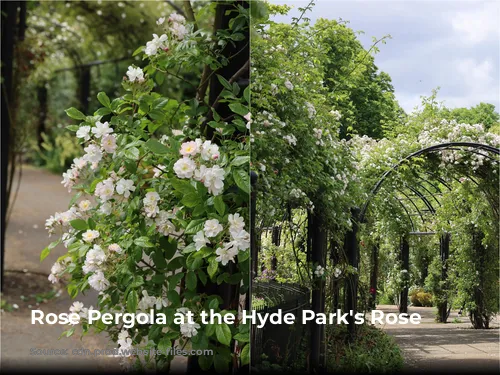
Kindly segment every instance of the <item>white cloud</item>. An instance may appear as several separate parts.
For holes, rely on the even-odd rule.
[[[493,64],[489,59],[479,62],[472,58],[466,58],[455,62],[456,69],[461,79],[467,87],[470,92],[477,93],[490,88],[495,85],[495,80],[493,76]]]
[[[458,37],[459,37],[466,42],[474,44],[499,37],[499,20],[500,4],[497,2],[486,2],[479,4],[475,4],[473,8],[456,12],[451,19],[451,24]]]

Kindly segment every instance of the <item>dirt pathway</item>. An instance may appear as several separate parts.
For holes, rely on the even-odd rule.
[[[422,323],[417,325],[386,325],[382,328],[394,338],[402,350],[405,357],[406,370],[418,372],[426,371],[447,372],[455,372],[489,371],[497,373],[500,369],[499,316],[492,322],[493,329],[485,330],[473,330],[468,317],[459,317],[456,310],[451,312],[449,321],[455,323],[439,324],[434,321],[435,309],[428,307],[414,307],[409,309],[409,313],[419,313],[422,318]],[[376,308],[385,312],[392,312],[397,313],[397,306],[380,305]]]
[[[62,370],[66,369],[97,370],[119,370],[118,359],[104,356],[95,357],[71,355],[74,348],[97,349],[113,348],[112,344],[105,334],[87,336],[80,340],[80,336],[76,334],[71,337],[58,339],[66,327],[59,325],[31,325],[31,309],[41,309],[45,314],[67,312],[73,302],[64,289],[60,289],[60,295],[52,296],[52,285],[47,279],[51,266],[58,257],[67,251],[62,245],[52,250],[51,254],[40,264],[39,258],[40,252],[50,241],[44,228],[46,219],[55,212],[66,210],[71,196],[60,183],[62,177],[24,165],[22,179],[19,191],[7,229],[5,257],[4,298],[11,308],[17,305],[19,308],[2,312],[1,333],[2,369],[7,370],[58,368]],[[69,355],[48,356],[36,355],[35,349],[69,349]],[[96,293],[89,292],[86,296],[76,298],[87,306],[96,304]]]

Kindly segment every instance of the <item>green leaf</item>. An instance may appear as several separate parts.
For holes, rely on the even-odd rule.
[[[198,269],[198,277],[202,284],[205,285],[206,285],[207,281],[207,277],[205,273],[206,272],[202,272],[204,271],[200,269],[199,271]]]
[[[189,271],[186,275],[186,285],[189,290],[195,290],[197,285],[197,279],[196,275],[193,271]]]
[[[238,254],[238,262],[241,263],[248,259],[249,257],[249,251],[245,251],[241,252],[241,250]]]
[[[243,96],[244,100],[248,103],[250,103],[250,86],[247,86],[244,91],[243,94]]]
[[[148,114],[151,119],[156,120],[160,120],[164,119],[166,114],[161,110],[157,109],[150,111],[149,114]]]
[[[196,193],[196,189],[189,181],[185,181],[177,179],[173,179],[170,181],[172,186],[175,190],[180,192],[184,194],[195,193]]]
[[[154,244],[150,242],[149,238],[145,236],[142,236],[134,240],[134,243],[139,246],[142,247],[150,248],[155,246]]]
[[[125,166],[128,172],[134,174],[136,172],[137,168],[137,164],[135,162],[131,161],[125,161]]]
[[[250,341],[249,334],[248,334],[239,333],[234,336],[234,339],[240,342],[248,342]]]
[[[140,155],[139,149],[135,147],[131,147],[131,148],[126,149],[123,151],[123,155],[127,158],[130,159],[135,160],[139,159],[139,155]]]
[[[241,105],[243,104],[237,103],[232,103],[230,104],[229,105],[230,109],[235,113],[240,115],[243,116],[247,115],[249,112],[249,111],[248,107]]]
[[[72,328],[66,332],[66,337],[68,337],[72,336],[75,331],[75,327]]]
[[[193,218],[196,217],[204,216],[204,214],[206,211],[206,209],[204,205],[199,205],[195,207],[192,213],[192,216]]]
[[[162,97],[160,97],[153,102],[152,107],[154,109],[162,109],[169,103],[170,99]]]
[[[154,77],[157,84],[159,85],[163,84],[165,78],[165,74],[163,72],[157,71]]]
[[[71,131],[75,132],[79,130],[80,126],[76,125],[68,125],[70,126],[66,126],[66,130],[67,128],[70,132]]]
[[[97,98],[102,105],[107,108],[110,108],[111,104],[109,97],[107,96],[105,92],[100,92],[97,94]]]
[[[139,47],[134,51],[132,55],[133,57],[137,55],[143,51],[144,47],[142,46]]]
[[[167,298],[174,306],[178,306],[181,304],[180,297],[177,291],[173,290],[171,290],[167,292]]]
[[[49,247],[47,247],[43,249],[40,255],[40,262],[41,262],[50,254],[50,250]]]
[[[230,83],[222,76],[217,74],[217,77],[219,81],[222,85],[225,88],[230,91],[232,91],[232,87],[231,83]]]
[[[233,175],[236,185],[242,190],[247,193],[250,193],[250,181],[249,176],[247,171],[240,169],[236,169],[234,170],[233,171]]]
[[[209,304],[209,308],[213,310],[216,310],[219,306],[219,302],[217,298],[213,298],[210,302]]]
[[[154,153],[157,154],[164,154],[169,152],[169,149],[164,145],[158,141],[154,139],[150,139],[145,143],[146,147]]]
[[[248,344],[246,344],[243,348],[240,355],[241,363],[242,367],[250,362],[250,345]]]
[[[231,163],[232,166],[239,166],[245,164],[249,164],[250,161],[250,157],[248,156],[238,156],[234,158]]]
[[[85,220],[81,219],[75,219],[70,221],[70,225],[74,228],[78,230],[87,230],[88,228],[87,222]]]
[[[186,266],[191,270],[196,270],[202,266],[203,262],[203,258],[199,258],[192,256],[196,254],[196,252],[190,254],[186,261]]]
[[[163,274],[155,274],[151,279],[153,283],[158,284],[163,284],[165,280],[165,275]]]
[[[216,110],[212,108],[213,117],[215,121],[215,122],[219,122],[220,120],[220,116],[216,111]]]
[[[177,248],[177,241],[173,240],[169,240],[168,237],[161,237],[159,241],[160,242],[160,246],[165,252],[165,257],[168,261],[169,260],[175,255]]]
[[[223,216],[226,208],[226,206],[221,195],[214,197],[214,205],[219,215]]]
[[[229,327],[226,323],[222,323],[222,324],[216,326],[216,336],[218,341],[223,344],[227,346],[229,346],[231,341],[231,331]]]
[[[78,292],[78,288],[76,284],[70,283],[67,287],[68,294],[69,294],[71,298],[75,298],[77,296]]]
[[[196,219],[198,220],[194,220],[190,221],[190,222],[186,228],[185,233],[188,234],[195,234],[199,231],[203,229],[205,221],[204,219]]]
[[[54,241],[48,245],[48,247],[50,250],[56,247],[61,241],[61,239],[57,239],[59,240]]]
[[[202,201],[198,193],[189,193],[183,197],[181,201],[186,207],[190,207],[190,208],[198,206]]]
[[[213,356],[201,355],[202,356],[198,356],[198,362],[200,367],[203,371],[207,371],[211,368],[213,361]]]
[[[153,259],[154,263],[157,268],[162,269],[167,267],[167,263],[164,256],[163,251],[160,249],[156,249],[153,255]]]
[[[205,332],[207,336],[213,336],[215,333],[215,324],[208,324],[206,325],[205,326]]]
[[[133,290],[131,291],[130,291],[127,297],[127,311],[131,313],[135,313],[137,309],[138,299],[137,291]]]
[[[77,120],[85,120],[86,118],[86,116],[81,112],[75,108],[73,107],[70,108],[66,110],[65,109],[66,114],[70,117]]]
[[[158,350],[160,350],[164,353],[166,353],[168,348],[170,348],[172,347],[172,343],[169,337],[163,337],[158,344]]]
[[[95,221],[91,218],[89,218],[88,221],[88,225],[89,229],[94,230],[95,230],[96,226],[96,225]]]
[[[104,116],[111,113],[111,110],[108,108],[107,108],[101,107],[103,108],[100,108],[94,113],[99,116]]]
[[[213,259],[209,262],[208,268],[207,266],[207,271],[208,275],[212,278],[216,273],[218,269],[218,263],[219,262],[215,261],[215,258],[211,258]]]

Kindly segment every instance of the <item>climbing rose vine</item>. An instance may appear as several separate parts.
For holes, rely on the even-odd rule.
[[[224,99],[235,113],[226,121],[201,99],[174,100],[153,91],[172,70],[192,69],[208,64],[214,71],[223,65],[221,51],[248,24],[245,10],[235,7],[233,28],[217,34],[217,43],[207,31],[197,29],[178,14],[157,20],[162,32],[136,51],[149,64],[143,67],[131,65],[125,74],[123,86],[127,93],[111,101],[103,91],[96,96],[103,107],[88,117],[73,107],[67,110],[69,117],[82,122],[68,127],[81,143],[85,152],[63,175],[63,185],[74,194],[67,211],[56,213],[45,222],[49,234],[58,237],[41,254],[42,261],[61,241],[68,251],[53,264],[49,278],[53,284],[66,279],[68,292],[74,298],[89,288],[99,292],[97,306],[86,306],[77,301],[68,309],[78,315],[83,334],[92,329],[107,332],[121,352],[123,365],[128,368],[146,368],[168,369],[174,355],[165,353],[168,347],[189,345],[193,349],[213,349],[213,356],[199,356],[200,368],[224,371],[236,360],[248,364],[248,324],[200,324],[200,313],[210,308],[220,312],[221,297],[197,292],[202,284],[238,284],[242,295],[248,290],[249,234],[247,230],[247,210],[249,194],[247,131],[249,93],[217,76],[225,88]],[[121,324],[88,323],[89,312],[92,308],[104,313],[138,313],[152,310],[166,314],[166,323],[149,322],[128,328]],[[164,354],[141,357],[124,352],[130,348],[163,350]],[[194,313],[195,323],[174,324],[174,313]],[[205,139],[207,117],[209,127],[217,129],[210,139]],[[72,335],[77,327],[69,326],[66,336]]]

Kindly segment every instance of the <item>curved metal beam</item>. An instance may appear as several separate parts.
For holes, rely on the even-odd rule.
[[[449,143],[445,143],[432,146],[422,149],[411,154],[402,159],[383,174],[379,181],[375,185],[372,189],[367,200],[364,205],[360,213],[359,220],[360,222],[364,222],[367,210],[372,198],[376,195],[386,178],[396,170],[405,162],[415,157],[425,154],[457,147],[463,148],[468,147],[484,150],[500,156],[500,150],[492,146],[484,144],[469,142],[451,142]]]

